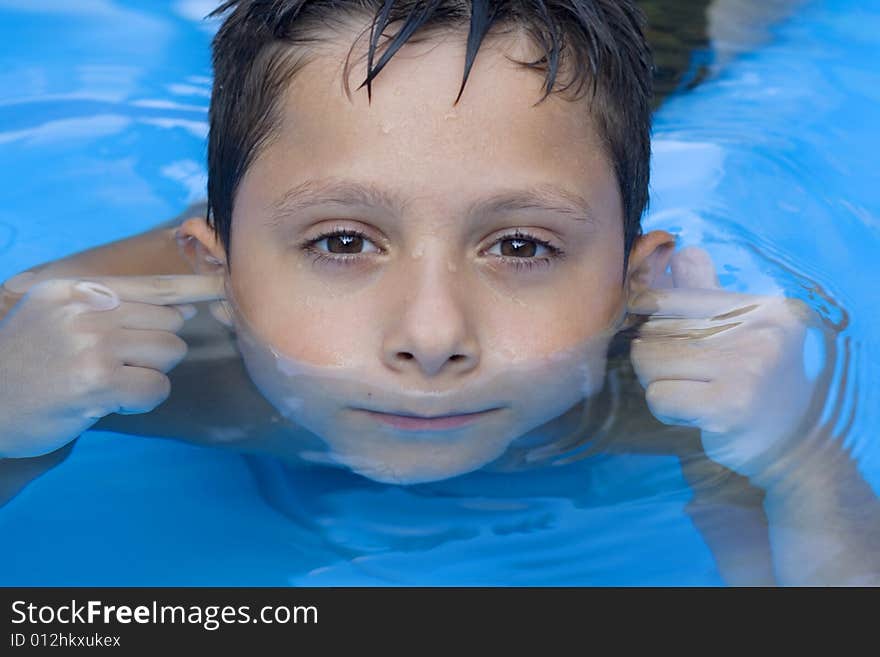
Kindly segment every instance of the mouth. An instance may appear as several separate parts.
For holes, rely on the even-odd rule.
[[[466,426],[485,418],[496,411],[500,410],[498,407],[481,411],[431,416],[424,416],[406,413],[389,413],[356,408],[374,419],[395,428],[407,431],[440,431],[454,429]]]

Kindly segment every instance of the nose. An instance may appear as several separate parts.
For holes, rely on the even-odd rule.
[[[436,377],[445,372],[451,375],[461,375],[475,368],[479,361],[479,345],[472,329],[472,321],[465,303],[463,282],[460,275],[439,258],[432,264],[426,256],[419,267],[414,266],[401,273],[398,285],[398,312],[390,318],[383,346],[383,357],[387,366],[398,372],[417,371],[426,377]]]

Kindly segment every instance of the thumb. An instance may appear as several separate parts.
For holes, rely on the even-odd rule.
[[[716,289],[720,287],[714,264],[709,254],[702,248],[691,246],[682,249],[673,255],[670,265],[674,287],[679,288]]]

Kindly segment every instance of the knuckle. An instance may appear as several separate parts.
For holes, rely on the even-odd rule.
[[[175,284],[173,279],[160,276],[156,276],[151,279],[150,284],[152,291],[156,293],[159,296],[164,298],[172,296],[175,291]]]
[[[93,391],[106,389],[110,384],[115,368],[113,364],[91,352],[86,352],[80,356],[73,369],[70,379],[74,389],[82,391]]]

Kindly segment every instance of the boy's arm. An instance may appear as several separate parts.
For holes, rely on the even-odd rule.
[[[789,460],[767,479],[764,505],[768,518],[776,572],[781,584],[793,586],[839,585],[866,586],[880,586],[880,501],[872,488],[860,473],[856,463],[833,436],[806,441],[812,448]]]
[[[201,203],[191,206],[182,214],[142,233],[83,251],[64,258],[28,268],[28,272],[36,273],[37,281],[52,278],[113,275],[190,274],[194,273],[188,262],[179,252],[174,236],[174,231],[187,218],[194,216],[205,216],[207,204]],[[6,310],[0,309],[0,317]]]
[[[252,436],[261,435],[260,448],[276,453],[283,451],[272,436],[290,433],[275,411],[255,388],[244,367],[229,329],[212,317],[208,303],[195,303],[198,313],[178,334],[189,345],[186,357],[169,374],[172,391],[170,397],[150,413],[129,415],[111,414],[98,421],[92,428],[136,435],[176,438],[199,444],[217,444],[251,450],[258,449]],[[189,207],[178,216],[140,234],[100,246],[28,269],[40,279],[132,275],[195,274],[189,263],[180,252],[174,236],[175,229],[189,217],[205,216],[207,208],[204,202]],[[0,297],[0,320],[8,309]],[[289,442],[279,438],[281,444]]]
[[[206,213],[206,205],[202,203],[192,206],[179,216],[165,222],[150,230],[132,237],[97,247],[54,261],[31,267],[27,271],[36,274],[28,282],[32,284],[53,278],[107,275],[136,275],[157,273],[178,274],[192,273],[191,267],[178,252],[173,230],[187,217]],[[59,449],[39,457],[14,459],[0,459],[0,507],[16,495],[30,482],[65,460],[73,448],[74,441]],[[21,297],[0,291],[0,321]]]
[[[273,415],[266,402],[253,387],[242,365],[228,330],[210,316],[205,303],[199,303],[199,316],[188,322],[180,334],[190,347],[187,356],[169,375],[172,382],[172,396],[150,413],[129,415],[110,414],[92,426],[96,430],[109,430],[128,434],[178,438],[202,444],[223,443],[234,447],[240,442],[246,442],[249,449],[254,447],[246,438],[255,433],[264,434],[260,422],[271,421]],[[129,275],[194,274],[187,261],[179,252],[174,235],[174,229],[187,218],[205,214],[205,204],[193,206],[179,216],[137,235],[27,269],[39,278],[26,281],[32,285],[47,279]],[[0,459],[0,506],[16,495],[27,484],[65,459],[73,443],[42,457],[15,459]],[[0,287],[0,321],[21,296],[6,293]]]
[[[880,584],[880,501],[840,443],[849,429],[836,436],[832,431],[842,407],[839,398],[830,419],[824,420],[825,405],[835,376],[838,325],[824,320],[802,303],[785,297],[748,295],[720,290],[711,260],[703,250],[693,248],[680,251],[671,261],[673,288],[645,290],[629,301],[631,312],[646,318],[632,344],[632,359],[652,413],[664,423],[699,427],[703,448],[710,459],[745,477],[765,493],[764,502],[777,580],[788,585]],[[821,341],[822,370],[812,378],[807,374],[805,353],[808,331]],[[838,379],[846,381],[845,370]]]

